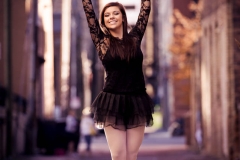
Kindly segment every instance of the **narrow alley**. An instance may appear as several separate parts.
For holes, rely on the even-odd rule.
[[[122,126],[131,122],[130,126],[142,126],[146,124],[151,129],[145,132],[145,136],[138,155],[138,160],[240,160],[240,0],[4,0],[0,0],[0,160],[110,160],[111,158],[105,135],[99,128],[103,128],[102,124],[118,124]],[[139,137],[127,132],[123,134],[124,142],[116,132],[108,134],[106,129],[110,144],[120,144],[118,151],[124,146],[134,152],[138,147]],[[118,4],[117,11],[113,18],[118,15],[120,20],[106,20],[110,17],[107,11],[112,4]],[[92,151],[86,153],[84,139],[89,144],[93,135]],[[105,26],[105,22],[110,25],[118,24],[113,28]],[[142,139],[143,132],[143,126],[139,132]],[[116,153],[116,157],[121,155],[125,158],[125,154]],[[94,121],[103,123],[98,127]],[[129,157],[137,154],[129,152]],[[115,1],[119,3],[108,3]]]
[[[219,160],[219,159],[206,155],[200,154],[195,151],[191,151],[185,144],[185,138],[181,136],[175,137],[170,136],[168,132],[164,132],[158,131],[158,132],[145,135],[145,138],[139,152],[138,160]],[[28,156],[30,157],[25,156],[21,157],[13,158],[10,160],[111,160],[110,153],[108,149],[107,143],[104,135],[100,135],[100,136],[93,138],[92,151],[90,154],[83,151],[84,145],[82,143],[79,147],[80,152],[77,154],[58,156],[45,156],[41,155],[37,156]]]

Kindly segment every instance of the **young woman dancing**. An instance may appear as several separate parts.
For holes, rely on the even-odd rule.
[[[128,25],[126,13],[123,5],[117,2],[112,2],[105,5],[100,16],[100,24],[94,12],[91,0],[82,0],[85,13],[90,31],[91,37],[96,48],[100,59],[106,72],[105,83],[103,89],[95,99],[91,107],[91,111],[94,115],[95,124],[96,123],[104,128],[112,159],[113,160],[136,160],[139,149],[143,139],[145,126],[151,126],[153,123],[152,112],[153,114],[153,105],[152,101],[146,92],[144,77],[142,69],[143,54],[141,50],[141,42],[146,28],[151,7],[151,3],[150,0],[141,0],[141,9],[135,26],[128,32]]]

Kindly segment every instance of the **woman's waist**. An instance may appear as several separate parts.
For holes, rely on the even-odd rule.
[[[111,93],[113,94],[117,94],[132,95],[144,94],[146,93],[146,89],[145,87],[137,88],[121,88],[117,87],[115,88],[106,86],[103,88],[103,92]]]

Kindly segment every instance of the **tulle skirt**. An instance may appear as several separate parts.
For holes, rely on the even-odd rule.
[[[152,115],[154,111],[154,107],[153,103],[151,99],[148,95],[147,93],[135,94],[116,94],[104,92],[100,92],[92,104],[91,109],[91,111],[94,115],[94,120],[97,125],[101,128],[108,127],[106,126],[111,126],[116,129],[122,130],[126,131],[125,130],[133,128],[140,126],[152,126],[153,124],[153,119]]]

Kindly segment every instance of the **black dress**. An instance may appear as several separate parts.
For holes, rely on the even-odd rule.
[[[114,37],[104,34],[100,27],[92,6],[91,0],[82,0],[85,13],[88,21],[88,25],[90,29],[90,34],[98,52],[99,57],[104,67],[106,73],[105,84],[102,91],[99,94],[94,101],[91,106],[91,111],[94,115],[94,119],[97,124],[103,127],[110,126],[117,129],[124,130],[134,128],[140,126],[150,126],[153,124],[153,120],[152,115],[154,110],[152,101],[146,92],[145,83],[142,68],[143,54],[140,47],[141,43],[147,24],[150,11],[150,6],[147,6],[143,3],[150,0],[142,0],[141,8],[137,23],[129,33],[130,36],[134,37],[137,41],[137,47],[136,51],[135,56],[128,61],[127,60],[123,60],[119,57],[115,57],[111,56],[109,48],[109,39]],[[116,38],[113,40],[119,41],[120,45],[122,40]]]

